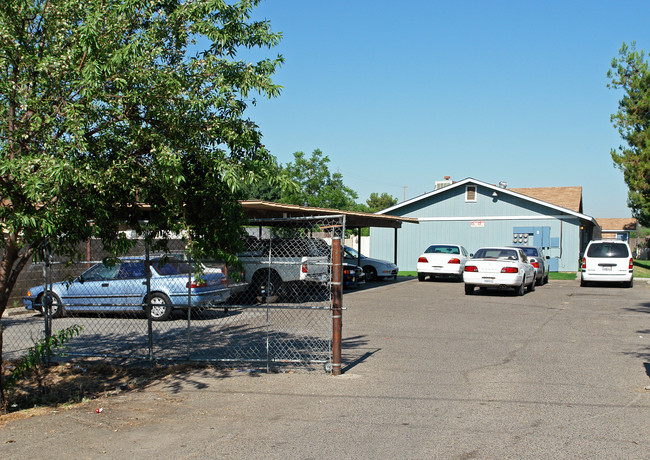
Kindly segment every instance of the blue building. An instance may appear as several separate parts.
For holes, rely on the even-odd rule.
[[[397,263],[401,271],[415,271],[418,257],[432,243],[449,243],[462,244],[471,254],[484,245],[528,245],[540,247],[549,258],[551,271],[577,271],[581,255],[590,239],[600,238],[600,227],[594,218],[582,213],[582,187],[561,187],[508,189],[506,184],[495,185],[469,178],[456,182],[448,181],[436,184],[436,190],[403,202],[381,211],[377,214],[404,217],[417,218],[420,225],[406,225],[399,230],[399,239],[394,229],[374,228],[370,230],[370,256],[381,259],[392,260],[397,253]]]

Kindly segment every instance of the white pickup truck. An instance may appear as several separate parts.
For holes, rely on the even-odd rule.
[[[331,260],[331,250],[325,241],[317,238],[279,238],[265,239],[249,238],[246,242],[246,250],[237,257],[243,265],[249,292],[259,300],[274,300],[281,296],[290,292],[291,288],[302,287],[308,284],[319,286],[326,286],[329,281]]]
[[[478,250],[465,264],[463,275],[463,280],[465,284],[465,295],[472,295],[475,287],[483,289],[490,288],[514,288],[515,295],[524,295],[526,289],[530,292],[535,290],[535,269],[529,262],[527,257],[521,248],[505,247],[486,247]]]

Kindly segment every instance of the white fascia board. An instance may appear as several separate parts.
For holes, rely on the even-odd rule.
[[[486,221],[509,220],[546,220],[550,219],[565,220],[571,216],[563,215],[520,215],[518,216],[485,216],[463,217],[426,217],[418,218],[418,222],[429,222],[444,221],[448,222],[457,221]]]

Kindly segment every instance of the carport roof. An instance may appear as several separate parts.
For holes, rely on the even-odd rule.
[[[240,202],[248,217],[252,219],[259,219],[299,217],[311,217],[341,215],[346,216],[346,227],[356,228],[365,227],[401,228],[402,223],[419,223],[417,218],[412,218],[388,215],[383,215],[361,212],[345,211],[325,208],[301,206],[264,201],[247,200]]]

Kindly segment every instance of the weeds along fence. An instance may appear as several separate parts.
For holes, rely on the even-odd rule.
[[[130,254],[108,262],[98,241],[88,243],[86,260],[74,263],[51,256],[46,261],[36,262],[26,269],[17,290],[21,293],[20,302],[33,309],[2,318],[4,333],[4,359],[17,359],[38,340],[74,325],[82,326],[81,334],[68,342],[64,353],[71,357],[90,357],[213,362],[235,367],[244,366],[274,368],[288,367],[332,370],[333,303],[339,283],[332,283],[332,239],[338,240],[344,232],[344,216],[314,218],[302,218],[253,221],[247,231],[243,250],[239,255],[241,267],[229,267],[216,260],[192,260],[187,254],[185,242],[181,239],[169,241],[166,252],[157,252],[139,239]]]

